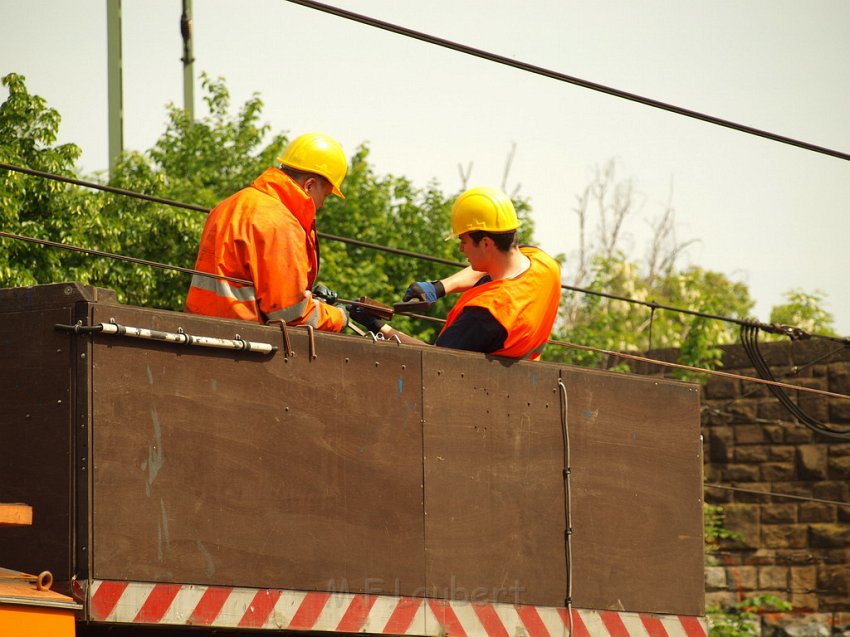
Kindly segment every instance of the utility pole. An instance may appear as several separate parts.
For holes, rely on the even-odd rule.
[[[106,0],[107,12],[108,110],[108,137],[109,167],[111,173],[117,161],[123,151],[123,100],[122,77],[122,59],[121,0]]]
[[[194,89],[193,66],[194,62],[192,40],[192,0],[182,0],[183,11],[180,24],[182,39],[183,37],[183,55],[182,59],[183,67],[184,110],[191,121],[194,119]]]

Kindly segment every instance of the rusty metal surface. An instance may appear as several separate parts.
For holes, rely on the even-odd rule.
[[[0,492],[4,501],[25,502],[34,509],[32,525],[3,528],[0,540],[0,565],[31,572],[47,567],[60,579],[69,579],[71,574],[70,556],[71,534],[71,431],[70,350],[68,336],[54,331],[52,324],[71,320],[73,306],[45,307],[43,299],[21,294],[0,306],[0,439],[2,446],[0,461]]]
[[[702,452],[699,430],[699,386],[567,367],[562,371],[569,398],[569,425],[571,449],[573,596],[576,606],[605,609],[700,615],[704,612],[703,565]]]
[[[304,329],[288,329],[295,356],[236,355],[95,336],[92,371],[94,447],[94,575],[99,578],[181,581],[261,587],[379,592],[409,594],[423,586],[420,396],[419,358],[415,352],[352,337],[317,335],[317,358],[311,359]],[[279,329],[170,313],[152,313],[116,306],[96,306],[93,319],[170,330],[182,327],[190,333],[232,338],[236,329],[243,338],[277,343],[283,338]]]
[[[423,353],[427,574],[429,593],[436,597],[560,606],[566,602],[566,577],[564,536],[565,517],[562,470],[563,449],[557,389],[558,370],[531,363],[512,364],[463,353],[435,349]]]
[[[699,615],[703,606],[701,479],[698,390],[690,385],[543,363],[505,363],[479,355],[339,335],[315,334],[315,359],[304,328],[288,329],[293,355],[286,357],[281,328],[88,301],[65,303],[61,287],[50,287],[47,300],[22,293],[1,295],[0,433],[13,461],[0,463],[5,499],[34,505],[34,526],[4,529],[0,563],[29,572],[49,567],[59,582],[91,564],[91,578],[433,596],[562,606],[570,571],[575,605],[588,608]],[[96,322],[116,321],[150,329],[271,342],[280,347],[274,355],[208,350],[101,335],[79,336],[54,331],[53,323],[72,323],[76,304]],[[572,475],[572,565],[566,565],[562,439],[557,378],[567,385]],[[73,476],[90,475],[91,488],[73,489]]]

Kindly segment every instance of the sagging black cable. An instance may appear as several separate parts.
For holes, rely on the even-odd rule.
[[[0,168],[62,182],[180,208],[203,212],[210,212],[207,208],[178,201],[161,198],[81,180],[0,162]],[[741,326],[752,324],[752,320],[739,319],[660,304],[654,301],[643,301],[610,293],[573,286],[561,283],[562,289],[643,306],[651,309],[653,313],[657,310],[664,310],[734,324]],[[318,232],[320,238],[336,241],[398,255],[460,268],[467,266],[463,263],[401,249],[330,234]],[[762,330],[791,337],[792,339],[813,338],[825,339],[840,343],[846,347],[850,347],[850,338],[835,337],[830,335],[808,333],[797,327],[775,324],[758,323]],[[174,266],[140,261],[145,264],[166,269],[172,269],[197,273]],[[36,242],[43,241],[16,235],[24,240]],[[221,278],[246,283],[242,280],[219,276]],[[115,256],[132,262],[131,257]],[[69,248],[84,252],[85,248]],[[56,247],[66,247],[64,243]]]
[[[828,426],[808,414],[797,404],[791,399],[783,388],[776,385],[768,385],[769,389],[785,408],[801,423],[813,431],[823,435],[844,440],[850,440],[850,429],[841,429]],[[769,367],[760,350],[758,340],[760,325],[756,323],[741,325],[740,334],[740,339],[746,353],[757,373],[763,380],[776,381]]]
[[[785,144],[850,161],[850,154],[727,120],[593,82],[489,52],[442,38],[311,0],[283,0],[288,2],[404,36],[535,74],[578,86],[655,108]]]

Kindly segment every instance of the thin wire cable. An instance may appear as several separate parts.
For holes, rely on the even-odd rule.
[[[745,376],[717,370],[712,370],[659,360],[595,347],[576,344],[570,342],[550,339],[547,343],[560,346],[599,353],[614,357],[632,360],[667,367],[750,382],[785,388],[806,393],[810,393],[833,398],[837,398],[850,400],[850,395],[840,394],[828,391],[787,384],[777,381],[771,381],[755,377]]]
[[[839,501],[823,499],[805,496],[801,496],[790,494],[786,494],[767,491],[761,491],[752,489],[748,489],[713,483],[705,483],[703,487],[736,492],[740,492],[757,495],[800,500],[810,502],[820,503],[840,506],[845,507],[850,507],[850,502]]]
[[[572,76],[542,67],[503,56],[411,29],[311,0],[283,0],[292,4],[296,4],[322,12],[445,48],[542,76],[680,115],[796,147],[850,161],[850,154],[710,115]]]
[[[13,239],[56,248],[83,253],[95,256],[104,257],[166,270],[173,270],[189,274],[196,274],[218,279],[226,280],[246,285],[253,286],[252,281],[190,269],[122,255],[56,242],[0,231],[0,237]]]
[[[660,304],[653,301],[645,301],[599,291],[569,285],[561,283],[563,289],[643,306],[650,308],[653,312],[658,309],[735,324],[740,326],[756,324],[764,331],[787,335],[794,338],[812,337],[834,341],[850,347],[850,337],[837,337],[820,334],[808,334],[799,328],[775,324],[758,323],[751,320],[734,318]],[[0,162],[0,168],[89,188],[185,209],[209,213],[208,209],[203,207],[103,185]],[[467,264],[415,252],[320,232],[318,237],[380,251],[461,268],[466,267]]]
[[[572,611],[572,592],[573,588],[572,555],[571,481],[571,468],[568,417],[568,395],[563,379],[559,377],[558,381],[560,401],[560,412],[563,441],[563,477],[565,496],[565,554],[567,583],[565,603],[569,620],[568,627],[568,637],[572,637],[573,632]]]

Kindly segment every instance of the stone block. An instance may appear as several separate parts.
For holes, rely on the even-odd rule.
[[[737,596],[734,592],[724,591],[716,591],[712,592],[706,592],[705,597],[705,604],[707,608],[715,607],[719,607],[723,609],[727,609],[733,607],[737,602]]]
[[[762,481],[772,482],[794,480],[796,473],[794,463],[780,463],[771,462],[760,465],[760,477]]]
[[[779,550],[775,552],[774,563],[778,565],[799,566],[808,566],[817,564],[822,561],[819,557],[814,555],[805,547],[801,549]]]
[[[797,504],[767,504],[761,507],[761,524],[789,524],[797,522]]]
[[[745,446],[739,446],[734,449],[733,455],[735,463],[763,463],[769,461],[769,447],[764,445],[747,445]]]
[[[836,522],[837,518],[836,506],[823,503],[815,503],[807,502],[801,504],[799,508],[799,521],[811,523],[832,523]]]
[[[757,414],[759,419],[774,422],[788,421],[790,418],[789,413],[785,407],[775,398],[771,396],[764,399],[758,405]]]
[[[733,504],[724,506],[724,513],[725,527],[730,531],[740,534],[744,538],[735,544],[754,548],[758,546],[760,525],[759,520],[759,506],[740,504]]]
[[[740,386],[740,381],[736,379],[716,376],[712,376],[704,387],[704,394],[707,399],[729,399],[738,397],[741,393]]]
[[[758,495],[759,492],[768,492],[772,486],[767,483],[751,483],[753,484],[739,485],[757,493],[751,493],[739,491],[735,491],[735,500],[741,503],[754,504],[758,505],[770,502],[770,496]]]
[[[850,507],[837,507],[837,521],[846,523],[850,521]]]
[[[792,591],[804,593],[811,593],[815,592],[817,585],[817,567],[813,566],[796,566],[790,568],[790,586]]]
[[[736,566],[727,568],[727,580],[729,588],[737,592],[752,591],[757,589],[758,583],[758,568],[750,566]]]
[[[835,393],[850,395],[850,363],[846,362],[836,362],[829,365],[827,374],[828,380],[828,390]]]
[[[807,546],[807,527],[804,525],[797,524],[795,525],[763,525],[761,528],[761,536],[762,546],[769,548],[803,548]]]
[[[791,597],[790,601],[795,611],[799,612],[814,611],[819,610],[819,601],[816,593],[801,593],[797,592],[792,589]]]
[[[821,422],[827,422],[830,418],[828,400],[822,396],[811,394],[806,394],[799,391],[799,396],[798,403],[802,411],[812,418]]]
[[[734,442],[734,437],[732,427],[711,427],[708,436],[709,454],[709,458],[712,463],[728,463],[731,459]]]
[[[813,485],[813,496],[818,498],[850,503],[850,486],[847,482],[841,481],[833,482],[821,482]],[[834,452],[830,449],[830,456]]]
[[[793,462],[796,457],[796,447],[792,446],[773,444],[768,447],[769,457],[769,461],[782,462]],[[776,429],[781,431],[781,429],[777,427]]]
[[[850,456],[850,444],[844,443],[839,444],[834,442],[829,445],[829,453],[831,457]]]
[[[780,566],[766,566],[758,569],[758,588],[763,590],[767,589],[778,590],[787,590],[789,578],[789,568]]]
[[[850,546],[850,527],[844,524],[832,523],[814,523],[809,525],[809,545],[813,548],[840,548]]]
[[[807,482],[778,482],[773,484],[770,490],[778,494],[793,495],[803,497],[812,497],[812,484]],[[784,502],[786,499],[782,498]]]
[[[830,457],[828,461],[828,474],[830,480],[845,480],[850,479],[850,456],[841,456],[837,457]]]
[[[725,567],[715,566],[705,567],[705,573],[704,578],[706,591],[709,591],[719,589],[726,589],[727,584],[726,571]]]
[[[760,472],[759,465],[735,464],[730,464],[722,471],[726,481],[739,482],[754,482],[759,480]]]
[[[828,419],[830,423],[841,424],[850,423],[850,400],[843,399],[831,398],[829,401],[829,407],[828,411],[829,415]]]
[[[744,560],[744,565],[765,566],[775,565],[777,562],[777,556],[776,551],[761,548],[745,555]]]
[[[787,443],[807,443],[812,441],[815,433],[804,425],[794,422],[786,422],[781,425],[784,430],[784,441]],[[786,411],[785,419],[789,420],[793,417]]]
[[[833,566],[822,566],[818,568],[817,577],[817,588],[825,595],[834,595],[843,594],[846,596],[850,591],[850,565],[844,564]]]
[[[778,444],[784,442],[784,431],[781,426],[774,424],[764,424],[762,425],[765,436],[769,443]]]
[[[735,442],[740,445],[753,444],[763,444],[766,440],[765,434],[761,425],[753,424],[739,424],[734,427],[735,438]],[[738,420],[733,417],[733,422],[738,423],[753,423],[756,417],[754,412],[751,420]]]
[[[828,447],[825,445],[801,445],[796,448],[796,462],[800,478],[808,480],[821,480],[826,479],[828,467]]]

